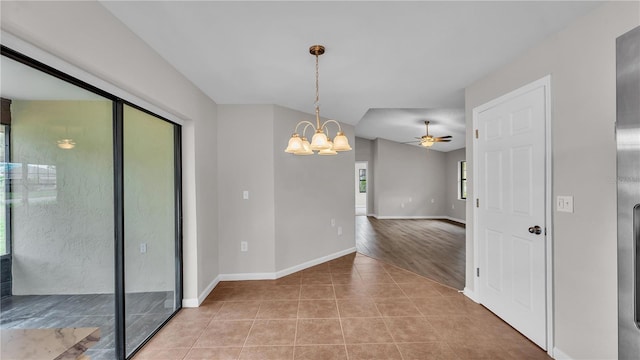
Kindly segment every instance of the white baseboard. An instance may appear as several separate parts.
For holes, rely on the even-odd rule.
[[[466,287],[465,287],[463,291],[463,294],[473,301],[477,303],[479,303],[479,298],[478,300],[474,291]]]
[[[551,355],[553,359],[560,360],[572,360],[574,359],[556,347],[553,348],[553,353],[549,355]]]
[[[270,272],[272,273],[246,273],[224,274],[220,274],[220,281],[230,281],[253,280],[269,280],[276,279],[276,273]]]
[[[276,272],[274,278],[279,278],[316,265],[353,253],[356,252],[356,247],[351,248],[347,249],[312,260],[308,261],[304,263],[287,268]]]
[[[449,220],[455,222],[463,224],[467,225],[466,224],[466,220],[454,218],[454,217],[445,216],[444,218]]]
[[[270,280],[280,278],[296,272],[355,252],[357,248],[353,247],[341,251],[314,259],[292,267],[275,272],[267,273],[248,273],[222,274],[218,275],[197,298],[186,298],[182,300],[182,306],[186,308],[193,307],[198,307],[206,298],[220,281],[231,281],[254,280]]]
[[[430,220],[437,219],[441,220],[443,219],[452,221],[464,224],[466,225],[466,221],[461,219],[457,219],[452,217],[446,216],[384,216],[370,215],[378,219],[382,220],[389,219],[399,220],[406,219],[419,219]]]
[[[183,298],[182,303],[182,307],[185,308],[195,308],[199,306],[200,304],[197,298]]]
[[[201,304],[217,285],[221,280],[221,275],[218,275],[201,293],[197,298],[187,298],[182,300],[182,307],[189,308],[193,308],[197,307]]]

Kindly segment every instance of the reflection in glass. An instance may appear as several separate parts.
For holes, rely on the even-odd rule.
[[[8,152],[6,148],[8,144],[6,140],[8,125],[0,125],[0,161],[2,161],[0,164],[0,256],[4,256],[9,254],[10,248],[7,222],[8,218],[6,193],[7,194],[6,188],[8,183],[7,176],[11,165],[8,162]],[[7,267],[6,271],[9,271],[10,262],[9,259],[3,259],[6,264],[3,268],[3,280],[2,278],[3,287],[1,296],[3,297],[9,294],[6,287],[10,287],[10,278],[9,274],[4,274],[4,268]],[[2,119],[4,120],[4,115]]]
[[[175,208],[174,125],[170,123],[129,106],[124,106],[124,154],[125,262],[125,289],[126,295],[125,306],[126,346],[128,355],[171,315],[177,308],[175,274]]]

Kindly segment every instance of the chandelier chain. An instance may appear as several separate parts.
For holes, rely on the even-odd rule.
[[[316,60],[315,63],[315,81],[316,79],[315,87],[316,93],[315,100],[315,104],[316,108],[319,107],[319,56],[315,55]]]
[[[320,45],[314,45],[309,48],[310,53],[315,56],[315,115],[316,125],[309,121],[305,120],[298,122],[285,150],[285,152],[297,155],[313,155],[315,150],[320,155],[335,155],[342,151],[349,151],[353,149],[348,144],[348,139],[342,131],[341,125],[337,121],[330,119],[321,123],[320,119],[319,86],[319,55],[324,54],[325,50],[324,46]],[[329,137],[329,133],[328,124],[336,125],[338,129],[334,138]],[[305,136],[306,130],[309,127],[313,128],[315,131],[310,143]],[[301,138],[298,130],[301,125],[304,125]]]

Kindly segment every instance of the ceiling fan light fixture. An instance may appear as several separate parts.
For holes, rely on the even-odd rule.
[[[436,137],[429,134],[429,127],[430,121],[424,121],[424,122],[426,129],[426,134],[419,138],[415,138],[419,140],[419,145],[423,147],[427,147],[428,148],[434,145],[434,143],[439,142],[450,142],[452,137],[452,136],[449,135],[440,137]]]

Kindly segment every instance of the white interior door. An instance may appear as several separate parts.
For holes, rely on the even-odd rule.
[[[545,131],[547,111],[547,88],[544,83],[536,82],[497,99],[474,110],[474,122],[477,133],[475,141],[476,165],[476,226],[478,266],[477,273],[478,296],[482,304],[541,347],[547,350],[546,267],[546,227],[545,200],[546,158]]]

